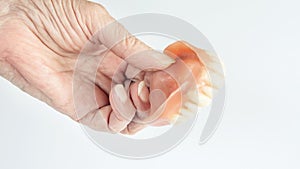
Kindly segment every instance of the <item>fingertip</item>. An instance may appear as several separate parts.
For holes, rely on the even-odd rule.
[[[127,57],[126,60],[128,63],[140,69],[141,70],[153,71],[157,70],[161,70],[165,69],[175,62],[176,61],[172,58],[164,54],[154,50],[146,50]]]
[[[109,118],[109,128],[113,131],[118,133],[124,129],[131,122],[135,115],[136,110],[132,103],[127,91],[126,90],[123,85],[119,84],[116,84],[112,89],[112,91],[110,97],[110,103],[113,111],[112,112]]]
[[[127,97],[128,97],[126,92],[124,86],[120,84],[118,84],[114,86],[112,92],[113,98],[115,102],[119,102],[124,103],[127,101]]]
[[[155,69],[159,69],[158,70],[164,69],[168,67],[172,64],[175,63],[175,60],[167,55],[156,51],[154,51],[150,53],[150,59],[154,61],[151,62],[155,63],[155,62],[159,63],[157,65],[153,65],[154,70]]]

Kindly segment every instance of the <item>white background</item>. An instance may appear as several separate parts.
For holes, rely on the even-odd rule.
[[[225,0],[194,1],[154,0],[149,1],[133,0],[120,1],[114,0],[101,0],[101,2],[115,18],[120,18],[135,14],[150,12],[167,14],[179,17],[193,24],[209,39],[224,62],[226,67],[227,95],[226,107],[223,120],[215,135],[206,145],[198,146],[193,138],[189,138],[172,151],[160,157],[141,161],[121,159],[110,155],[104,152],[92,143],[85,135],[79,126],[67,118],[56,112],[44,104],[23,93],[6,81],[0,78],[0,168],[46,169],[59,168],[69,169],[118,168],[142,169],[162,168],[251,169],[282,168],[295,169],[300,169],[300,111],[299,106],[300,66],[300,22],[299,1],[295,0]]]

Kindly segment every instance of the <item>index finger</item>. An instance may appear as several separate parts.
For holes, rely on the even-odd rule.
[[[172,58],[164,54],[154,50],[150,47],[128,32],[122,24],[121,24],[108,14],[103,15],[103,13],[93,19],[94,28],[97,32],[95,36],[98,42],[102,43],[104,45],[118,56],[127,61],[129,64],[142,70],[161,70],[166,68],[176,61]]]

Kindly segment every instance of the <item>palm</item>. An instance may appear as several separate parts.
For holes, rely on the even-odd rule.
[[[35,97],[45,102],[59,111],[65,113],[73,119],[78,121],[82,119],[83,123],[89,123],[84,120],[86,115],[91,112],[95,111],[100,107],[108,106],[105,108],[110,110],[108,96],[111,86],[111,76],[114,68],[100,67],[97,68],[99,59],[108,50],[103,44],[97,43],[98,56],[92,56],[94,51],[87,49],[84,54],[83,59],[77,60],[81,51],[92,36],[97,30],[98,27],[84,20],[95,17],[93,15],[108,17],[102,7],[91,3],[85,2],[81,4],[64,4],[58,7],[54,4],[46,7],[43,3],[38,1],[34,3],[35,8],[21,5],[17,6],[14,12],[18,19],[6,23],[3,27],[0,33],[4,40],[7,46],[13,47],[5,61],[0,63],[10,68],[11,74],[3,74],[6,78],[26,92]],[[115,59],[118,57],[112,57],[105,62],[120,63],[121,59]],[[76,63],[80,64],[82,60],[85,63],[75,71]],[[63,11],[64,9],[68,13],[57,14],[57,11]],[[38,7],[51,9],[49,11],[45,10],[39,10]],[[72,11],[74,6],[80,11]],[[85,18],[78,18],[76,13]],[[90,127],[99,128],[104,126],[92,126]],[[74,102],[81,104],[74,106]],[[85,11],[93,11],[90,13]],[[39,18],[35,17],[39,14]],[[94,11],[98,13],[92,13]]]

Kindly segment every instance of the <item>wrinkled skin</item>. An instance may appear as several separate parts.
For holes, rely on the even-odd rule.
[[[129,34],[122,26],[117,23],[107,29],[103,29],[115,21],[102,6],[83,0],[9,0],[0,0],[0,75],[8,80],[25,92],[45,102],[58,111],[96,130],[108,132],[119,132],[126,129],[128,125],[134,117],[136,112],[135,108],[124,85],[125,75],[133,78],[132,72],[138,69],[148,71],[161,70],[166,68],[175,61],[169,57],[158,53]],[[119,73],[114,72],[116,67],[122,68]],[[81,60],[77,61],[79,56],[86,56]],[[147,56],[136,54],[146,52]],[[117,80],[112,80],[115,74]],[[93,93],[88,92],[93,89]],[[125,37],[126,39],[118,42]],[[97,64],[101,60],[101,64]],[[119,65],[124,62],[124,65]]]
[[[14,0],[8,1],[0,0],[0,75],[2,76],[27,93],[45,102],[55,109],[76,121],[86,125],[95,130],[114,133],[133,134],[147,126],[159,126],[171,124],[179,116],[184,93],[178,89],[180,85],[171,75],[165,72],[176,70],[175,76],[181,78],[191,74],[196,81],[197,89],[203,98],[199,104],[203,106],[207,100],[211,99],[211,88],[204,63],[198,57],[209,58],[207,53],[184,42],[177,42],[166,48],[163,55],[155,51],[131,35],[109,15],[107,11],[100,5],[82,0]],[[190,72],[185,71],[180,67],[179,60],[183,61]]]

